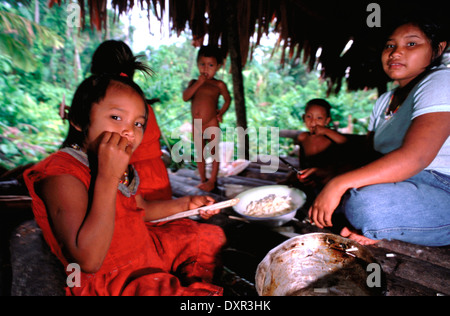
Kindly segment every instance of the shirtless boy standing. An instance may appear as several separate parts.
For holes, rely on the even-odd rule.
[[[213,159],[212,171],[210,179],[206,179],[205,160],[203,154],[206,142],[203,136],[205,130],[210,127],[215,127],[219,128],[219,122],[222,122],[222,117],[229,107],[231,100],[229,92],[226,85],[223,81],[215,79],[214,76],[223,64],[223,57],[219,48],[212,46],[202,46],[198,53],[197,64],[200,74],[198,80],[191,80],[188,87],[183,93],[183,99],[185,102],[191,100],[191,111],[193,123],[193,133],[195,149],[199,158],[197,163],[201,181],[199,188],[205,191],[211,191],[216,187],[217,177],[219,169],[219,160]],[[219,111],[218,104],[220,95],[224,98],[224,103]],[[210,138],[210,142],[213,142],[218,136],[213,133]],[[215,154],[215,146],[213,146],[210,153]]]

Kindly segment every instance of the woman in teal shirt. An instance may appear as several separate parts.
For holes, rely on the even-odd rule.
[[[374,140],[374,149],[382,153],[382,157],[363,167],[336,177],[329,182],[317,197],[309,211],[309,215],[318,227],[331,227],[333,213],[344,213],[350,225],[341,230],[341,235],[358,241],[363,244],[370,244],[382,239],[396,239],[418,244],[432,246],[450,245],[450,69],[441,65],[442,55],[448,45],[447,38],[448,34],[443,34],[438,25],[423,18],[419,18],[401,22],[388,37],[382,53],[382,66],[387,75],[399,84],[396,89],[381,96],[377,102],[371,117],[370,130]]]

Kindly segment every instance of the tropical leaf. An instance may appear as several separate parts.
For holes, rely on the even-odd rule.
[[[37,64],[35,58],[32,54],[27,46],[23,43],[11,37],[6,34],[0,34],[0,52],[8,56],[11,60],[15,67],[17,67],[25,71],[30,72],[35,71]]]
[[[63,39],[53,31],[50,29],[33,22],[19,15],[5,11],[0,11],[0,53],[9,56],[15,66],[25,71],[34,71],[36,67],[36,60],[30,51],[30,47],[36,39],[36,35],[42,41],[43,45],[58,48],[63,48]]]

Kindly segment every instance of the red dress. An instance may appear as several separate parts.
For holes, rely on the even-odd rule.
[[[187,219],[169,222],[164,225],[154,227],[149,231],[143,221],[143,211],[137,207],[133,192],[118,190],[114,232],[110,247],[100,270],[93,274],[81,272],[81,287],[66,287],[66,295],[214,295],[222,295],[222,288],[210,283],[217,264],[217,256],[225,242],[225,235],[219,226],[201,224]],[[74,152],[70,149],[57,152],[29,169],[24,174],[25,181],[33,201],[33,210],[36,221],[42,230],[45,239],[52,251],[66,268],[69,262],[64,255],[63,246],[54,236],[44,204],[34,190],[34,183],[49,176],[66,174],[76,176],[88,189],[90,182],[90,170]],[[180,280],[184,281],[189,286],[181,286]],[[179,239],[180,230],[184,235]]]
[[[160,139],[161,133],[152,107],[148,105],[149,111],[147,125],[142,142],[132,155],[130,163],[134,166],[137,171],[141,180],[140,187],[140,191],[143,197],[148,200],[166,200],[172,198],[172,193],[170,183],[165,164],[161,158],[162,154],[160,146]]]

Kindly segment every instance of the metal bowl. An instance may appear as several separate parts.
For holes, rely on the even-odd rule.
[[[368,250],[355,241],[334,234],[324,233],[312,233],[291,238],[268,252],[257,268],[255,280],[257,293],[262,296],[358,296],[381,295],[385,294],[385,277],[381,268]]]
[[[306,201],[306,197],[305,193],[295,188],[293,188],[283,185],[271,185],[267,186],[263,186],[254,188],[243,192],[237,195],[236,198],[239,198],[239,203],[233,206],[234,211],[247,220],[251,222],[260,224],[271,227],[275,227],[280,226],[290,221],[295,216],[298,209],[303,206]],[[278,196],[289,196],[294,206],[292,211],[277,216],[265,217],[246,216],[246,211],[247,205],[253,201],[259,200],[271,194],[274,194]]]

